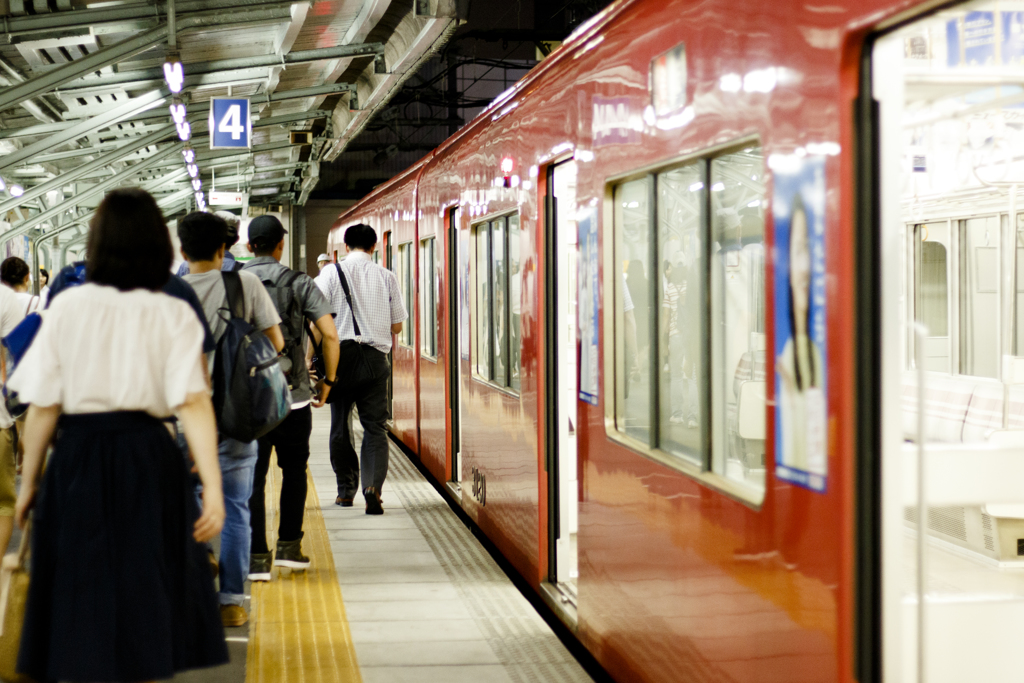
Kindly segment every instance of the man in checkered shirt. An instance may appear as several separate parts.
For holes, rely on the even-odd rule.
[[[348,253],[344,261],[324,267],[315,281],[330,302],[343,352],[338,368],[338,386],[332,391],[341,393],[331,405],[330,455],[338,486],[337,505],[352,506],[356,491],[360,488],[360,476],[367,514],[383,514],[380,493],[388,468],[388,442],[385,426],[388,417],[387,382],[391,371],[388,356],[392,346],[392,335],[400,333],[408,316],[395,274],[372,262],[371,256],[377,242],[374,228],[358,223],[346,229],[344,240]],[[359,343],[358,349],[372,370],[373,379],[359,384],[351,381],[352,371],[343,367],[347,339]],[[360,457],[356,456],[349,428],[349,418],[353,404],[357,407],[364,432]],[[352,305],[351,309],[341,279],[342,272],[348,287]]]

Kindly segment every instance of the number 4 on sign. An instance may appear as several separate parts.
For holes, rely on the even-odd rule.
[[[229,133],[233,140],[239,140],[246,129],[242,122],[241,107],[237,103],[229,106],[226,112],[218,124],[218,131],[224,133]]]

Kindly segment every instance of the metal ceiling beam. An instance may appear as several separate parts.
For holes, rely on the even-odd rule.
[[[316,61],[348,57],[371,56],[384,53],[384,43],[366,43],[296,51],[281,55],[274,54],[254,57],[224,59],[205,62],[183,63],[187,86],[189,84],[188,77],[209,74],[221,74],[234,71],[308,63]],[[70,87],[62,89],[61,92],[75,92],[81,89],[95,89],[142,82],[163,80],[162,67],[128,71],[92,78],[76,80]]]
[[[130,100],[122,105],[102,114],[84,120],[69,128],[63,130],[0,158],[0,170],[4,170],[44,152],[81,137],[96,130],[104,128],[140,111],[158,106],[167,102],[167,90],[156,90]]]
[[[72,120],[0,130],[0,139],[5,139],[49,134],[64,130],[76,124]],[[330,110],[317,109],[304,112],[299,112],[261,119],[254,120],[253,126],[276,125],[305,120],[330,117]],[[120,123],[137,122],[151,118],[165,118],[166,114],[162,112],[146,111],[117,122]],[[273,101],[304,98],[309,96],[306,89],[300,89],[294,97],[290,95],[293,91],[274,92]],[[198,102],[188,105],[189,114],[207,113],[209,109],[209,102]],[[350,91],[352,86],[346,83],[317,87],[327,89],[331,93]]]
[[[13,198],[0,202],[0,215],[37,197],[44,195],[49,191],[57,189],[85,176],[94,171],[116,162],[144,148],[157,143],[175,132],[175,125],[169,125],[148,135],[137,138],[111,152],[69,171],[62,173],[51,180],[27,189],[21,197]]]
[[[44,94],[63,84],[77,79],[84,75],[114,64],[166,40],[168,33],[168,26],[164,24],[155,28],[96,51],[85,57],[69,62],[19,84],[0,91],[0,110],[13,106],[24,100]],[[250,24],[259,21],[290,19],[290,11],[282,8],[253,10],[241,16],[219,12],[199,14],[181,19],[177,28],[179,33],[193,28],[215,26],[227,26],[242,23]]]
[[[94,29],[105,23],[120,23],[132,20],[152,21],[166,15],[166,2],[153,3],[140,2],[97,9],[87,9],[14,17],[8,16],[0,18],[0,32],[12,37],[57,30]],[[227,10],[250,11],[255,8],[289,7],[294,0],[177,0],[175,7],[179,22],[188,17],[189,13],[214,10],[223,11]]]
[[[25,234],[37,226],[54,218],[87,200],[100,195],[107,190],[118,185],[175,153],[182,148],[181,144],[176,143],[169,146],[145,160],[128,168],[47,210],[29,218],[15,225],[13,229],[0,235],[0,239],[4,242],[8,241],[12,238]]]
[[[280,185],[290,185],[300,178],[294,176],[287,176],[283,177],[264,179],[252,180],[247,183],[251,187],[262,187]]]

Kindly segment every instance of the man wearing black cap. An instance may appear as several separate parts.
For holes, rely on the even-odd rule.
[[[280,325],[285,341],[282,364],[288,378],[291,391],[291,413],[279,426],[258,440],[258,455],[250,504],[252,535],[249,580],[271,580],[271,558],[266,538],[264,501],[266,476],[269,468],[271,450],[275,448],[282,477],[278,539],[273,565],[302,570],[309,566],[309,559],[301,553],[302,528],[307,490],[306,466],[310,454],[309,443],[312,425],[311,406],[322,407],[335,381],[339,352],[339,342],[329,303],[311,278],[280,263],[284,248],[284,237],[287,232],[275,216],[263,215],[250,222],[248,248],[256,256],[244,266],[244,271],[258,276],[273,301],[282,321]],[[313,393],[305,358],[307,321],[313,323],[322,336],[326,374]]]

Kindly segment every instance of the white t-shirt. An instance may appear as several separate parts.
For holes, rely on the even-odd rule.
[[[64,413],[73,414],[116,411],[144,411],[157,418],[170,417],[184,402],[188,394],[208,390],[203,363],[202,347],[204,332],[192,308],[183,301],[164,294],[140,289],[122,292],[113,287],[94,284],[85,284],[68,290],[44,313],[44,321],[35,339],[9,382],[22,401],[40,406],[61,405]]]
[[[16,293],[8,287],[0,286],[0,337],[6,336],[20,323],[24,316],[24,311]],[[0,396],[0,429],[10,428],[14,423],[7,410],[4,402]]]
[[[20,314],[23,319],[27,314],[35,311],[41,309],[41,298],[28,292],[14,292],[20,306]]]

